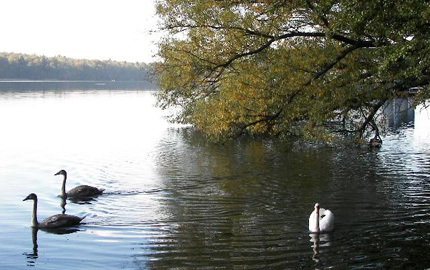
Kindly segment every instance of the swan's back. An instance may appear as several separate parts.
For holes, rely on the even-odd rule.
[[[81,185],[72,189],[67,192],[67,196],[71,198],[85,198],[100,195],[103,193],[104,189],[98,189],[98,188],[86,185]]]
[[[81,218],[76,216],[64,214],[58,214],[52,216],[45,219],[41,222],[39,223],[39,227],[44,228],[55,228],[71,226],[78,225],[85,217]]]

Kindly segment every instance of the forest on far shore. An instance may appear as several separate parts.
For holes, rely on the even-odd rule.
[[[150,72],[151,64],[122,62],[109,60],[105,61],[96,60],[76,59],[68,58],[63,56],[49,57],[34,55],[0,52],[0,80],[16,79],[23,80],[66,80],[89,81],[146,81],[150,79]]]

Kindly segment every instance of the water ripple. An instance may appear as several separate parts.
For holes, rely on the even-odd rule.
[[[298,142],[285,142],[267,139],[241,140],[219,145],[209,143],[191,129],[177,129],[164,124],[158,127],[153,120],[162,115],[152,106],[153,96],[140,93],[113,93],[109,92],[45,97],[0,100],[3,115],[16,115],[17,119],[41,132],[29,139],[11,133],[1,142],[0,161],[0,178],[3,184],[1,191],[0,220],[2,230],[1,261],[5,269],[32,267],[76,269],[219,269],[424,269],[430,266],[427,252],[430,241],[430,148],[426,143],[417,143],[408,135],[387,137],[381,150],[304,147]],[[68,189],[83,183],[107,189],[103,195],[85,202],[66,201],[66,213],[87,217],[76,233],[57,235],[39,230],[34,246],[30,227],[31,203],[21,201],[30,192],[39,193],[39,218],[62,212],[59,195],[62,178],[52,175],[62,168],[69,172]],[[317,235],[307,233],[308,218],[316,202],[333,211],[337,220],[334,233]],[[15,130],[20,134],[25,131],[12,125],[12,121],[4,121],[4,130]],[[52,126],[59,119],[68,125],[67,132]],[[34,109],[31,121],[16,111]]]

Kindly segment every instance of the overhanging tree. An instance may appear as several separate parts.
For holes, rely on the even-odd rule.
[[[175,121],[191,124],[213,139],[223,139],[245,134],[289,135],[294,134],[327,140],[334,134],[349,134],[361,139],[367,136],[379,136],[378,112],[388,100],[407,96],[410,89],[418,89],[414,104],[422,103],[429,98],[430,62],[430,2],[419,0],[389,0],[371,1],[351,0],[337,1],[275,0],[271,1],[219,0],[159,0],[157,4],[157,12],[161,19],[161,29],[167,33],[158,48],[162,61],[158,68],[160,90],[158,94],[159,105],[164,108],[177,105],[182,109],[176,116]]]

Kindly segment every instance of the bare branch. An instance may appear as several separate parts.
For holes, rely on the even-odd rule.
[[[383,106],[386,101],[386,99],[382,99],[384,100],[379,100],[372,108],[372,110],[369,115],[365,118],[365,120],[358,129],[357,132],[359,132],[359,137],[361,138],[363,135],[366,128],[373,120],[378,110]]]

